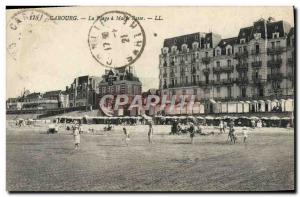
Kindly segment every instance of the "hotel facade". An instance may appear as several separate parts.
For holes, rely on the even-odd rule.
[[[159,58],[159,88],[163,94],[171,95],[196,95],[196,102],[208,103],[207,101],[213,104],[219,103],[221,107],[207,105],[205,112],[218,112],[222,111],[222,103],[240,102],[254,103],[249,110],[252,111],[270,111],[279,106],[285,108],[285,102],[288,98],[293,104],[294,91],[294,75],[295,65],[294,42],[294,29],[291,25],[284,21],[275,21],[261,19],[253,23],[250,27],[241,28],[237,37],[222,39],[221,36],[213,33],[195,33],[172,38],[165,39]],[[286,107],[290,109],[292,104]],[[271,103],[275,101],[276,104]]]

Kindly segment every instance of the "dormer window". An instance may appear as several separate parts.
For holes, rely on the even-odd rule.
[[[279,38],[279,32],[276,32],[272,34],[272,38],[274,39]]]
[[[228,48],[227,51],[227,55],[231,55],[232,53],[232,52],[231,48]]]
[[[162,51],[163,51],[163,54],[167,54],[169,49],[168,47],[164,47]]]
[[[210,43],[207,43],[207,48],[210,48]]]
[[[186,52],[187,50],[187,45],[185,44],[183,44],[181,48],[182,48],[182,51]]]
[[[217,56],[220,56],[221,54],[221,50],[219,49],[216,50]]]
[[[199,44],[196,42],[194,42],[192,46],[193,50],[196,50],[198,48]]]
[[[240,39],[240,44],[245,44],[245,39]]]
[[[254,35],[254,39],[256,39],[256,40],[261,38],[261,33],[255,33]]]
[[[177,47],[176,46],[172,46],[171,50],[173,54],[174,53],[175,53],[177,49]]]

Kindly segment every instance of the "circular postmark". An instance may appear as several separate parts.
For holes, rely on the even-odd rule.
[[[43,24],[44,25],[51,21],[50,18],[51,15],[44,11],[39,9],[23,9],[19,11],[18,11],[12,15],[7,23],[7,51],[10,56],[15,60],[17,60],[19,54],[21,49],[25,42],[26,38],[36,38],[41,28],[44,28]],[[29,40],[31,39],[26,39]]]
[[[88,38],[88,43],[90,51],[93,57],[97,62],[106,67],[112,68],[116,68],[125,67],[130,65],[134,63],[141,55],[144,49],[146,42],[146,36],[143,28],[138,20],[133,16],[126,12],[120,11],[108,11],[103,14],[97,18],[91,27],[89,31]]]

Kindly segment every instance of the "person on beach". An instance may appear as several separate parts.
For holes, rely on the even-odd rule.
[[[191,144],[195,143],[194,142],[195,131],[195,127],[193,123],[191,121],[189,131],[190,132]]]
[[[80,126],[77,120],[74,121],[73,129],[73,133],[75,144],[75,149],[76,151],[79,147],[80,143]]]
[[[125,127],[123,127],[123,131],[125,136],[125,141],[127,147],[129,145],[130,137],[129,133]]]
[[[219,125],[220,133],[221,135],[224,131],[225,134],[224,125],[224,124],[222,120],[221,120]]]
[[[243,141],[245,144],[248,137],[248,132],[246,128],[247,127],[243,127]]]
[[[149,121],[149,125],[148,138],[149,144],[153,143],[152,142],[153,132],[153,126],[151,121]]]

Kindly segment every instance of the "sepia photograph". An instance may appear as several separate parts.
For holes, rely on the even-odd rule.
[[[11,192],[296,192],[296,124],[295,115],[296,77],[295,7],[291,6],[105,6],[29,7],[7,6],[5,10],[6,58],[6,191]]]

